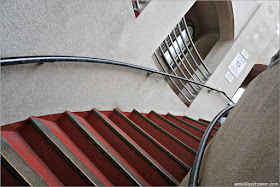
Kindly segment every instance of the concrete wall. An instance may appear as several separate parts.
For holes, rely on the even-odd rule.
[[[206,58],[205,61],[214,72],[206,84],[206,85],[223,90],[231,97],[233,96],[255,63],[260,63],[258,59],[260,58],[267,59],[261,62],[267,64],[268,64],[271,57],[269,53],[265,53],[265,51],[270,44],[275,42],[271,40],[279,41],[279,34],[278,37],[274,37],[276,32],[277,26],[276,26],[279,21],[279,17],[276,19],[279,14],[279,5],[273,1],[268,5],[259,4],[254,1],[247,2],[246,11],[240,7],[245,5],[246,2],[242,1],[232,1],[235,21],[235,39],[232,41],[218,41]],[[203,89],[198,95],[187,112],[187,115],[195,119],[202,118],[208,120],[212,120],[218,112],[222,110],[227,105],[228,100],[219,93],[211,91],[209,94],[207,89]],[[237,54],[241,52],[244,48],[249,54],[249,58],[247,59],[247,63],[241,74],[230,83],[224,78],[225,74],[229,71],[228,67]],[[278,49],[279,47],[279,42],[278,43]],[[268,56],[261,56],[266,55]]]
[[[151,57],[153,53],[173,27],[190,8],[195,1],[151,1],[138,18],[134,16],[131,0],[114,1],[110,0],[61,0],[57,1],[39,0],[27,0],[23,1],[13,0],[2,0],[0,5],[2,22],[1,41],[3,47],[1,57],[40,55],[63,55],[84,56],[116,60],[157,69]],[[107,66],[93,64],[55,63],[56,64],[33,65],[26,65],[3,67],[1,81],[2,85],[1,96],[2,105],[1,110],[2,116],[1,125],[21,120],[33,115],[42,115],[61,112],[68,110],[74,111],[87,110],[95,107],[101,110],[111,110],[116,107],[128,112],[135,108],[142,112],[154,110],[160,113],[172,112],[181,115],[185,114],[187,108],[173,92],[161,76],[153,75],[147,76],[146,73],[127,69],[127,68]]]
[[[227,119],[211,141],[206,150],[202,163],[199,177],[200,179],[200,186],[232,186],[236,183],[278,183],[279,186],[279,100],[279,76],[280,65],[278,64],[263,72],[250,83],[240,100],[230,113]],[[184,179],[184,182],[180,185],[187,185],[188,181]],[[254,185],[257,186],[266,186],[264,185]]]
[[[243,28],[245,28],[248,23],[258,8],[258,3],[255,1],[243,1],[235,2],[237,1],[232,1],[232,6],[234,14],[234,24],[235,22],[234,29],[234,38],[235,38],[240,34],[241,34]]]

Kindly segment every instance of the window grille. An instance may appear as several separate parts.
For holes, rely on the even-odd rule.
[[[197,50],[193,41],[195,34],[194,25],[191,20],[186,20],[184,16],[181,20],[165,39],[154,54],[158,63],[163,71],[169,73],[187,78],[191,80],[199,82],[204,84],[211,74],[210,70],[208,69],[203,60],[200,56]],[[191,103],[199,92],[201,88],[200,86],[194,85],[185,81],[169,78],[169,82],[171,87],[174,91],[187,105],[191,104]]]

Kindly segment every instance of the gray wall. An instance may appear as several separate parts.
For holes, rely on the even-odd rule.
[[[210,186],[214,185],[225,186],[233,185],[233,183],[244,182],[279,182],[279,75],[279,64],[264,72],[250,83],[243,97],[230,114],[227,120],[220,129],[211,143],[206,154],[203,164],[201,176],[201,185],[206,186]]]
[[[279,183],[279,101],[279,74],[280,66],[279,63],[262,73],[249,84],[244,94],[240,100],[230,113],[228,117],[207,147],[202,162],[199,176],[200,182],[200,186],[232,186],[236,183],[242,183],[246,182],[251,183]],[[184,186],[188,184],[188,175],[180,185]]]
[[[151,1],[138,18],[134,16],[131,0],[114,1],[96,0],[61,0],[57,1],[41,0],[2,0],[0,5],[2,22],[1,41],[3,47],[1,57],[40,55],[63,55],[84,56],[116,60],[157,69],[152,59],[152,54],[167,34],[192,5],[195,1]],[[100,110],[111,110],[116,107],[128,112],[135,108],[142,112],[154,110],[160,113],[172,112],[181,115],[185,114],[187,108],[171,90],[162,77],[155,75],[149,76],[145,73],[124,68],[92,64],[62,63],[55,64],[33,65],[26,65],[2,67],[1,84],[2,82],[1,101],[2,125],[25,119],[30,116],[42,115],[61,112],[68,110],[74,111],[89,110],[94,107]]]

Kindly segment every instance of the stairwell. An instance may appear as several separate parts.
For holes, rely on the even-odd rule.
[[[38,117],[31,117],[27,120],[7,125],[1,127],[1,186],[22,185],[40,186],[44,185],[57,186],[82,186],[86,185],[105,186],[130,186],[134,185],[149,186],[156,186],[179,185],[192,166],[197,148],[207,126],[204,122],[194,120],[185,116],[176,116],[171,114],[161,115],[153,111],[148,114],[141,113],[136,110],[129,112],[123,112],[117,109],[110,111],[99,111],[94,108],[90,111],[76,112],[67,111],[61,114],[56,114]],[[220,126],[216,125],[209,140],[209,142]]]

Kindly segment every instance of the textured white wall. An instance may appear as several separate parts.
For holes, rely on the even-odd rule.
[[[234,14],[234,38],[236,38],[241,31],[248,23],[248,22],[255,12],[258,7],[258,3],[255,1],[232,1],[232,6]]]
[[[275,15],[279,12],[279,6],[273,1],[270,3],[274,4],[273,11],[268,11],[270,6],[259,4],[257,9],[250,15],[243,9],[234,12],[234,17],[240,17],[235,20],[235,28],[239,28],[240,32],[234,35],[237,37],[233,41],[223,42],[217,42],[213,49],[206,58],[205,61],[210,67],[216,67],[218,62],[220,64],[215,70],[213,74],[208,81],[206,85],[221,89],[227,93],[231,98],[233,96],[248,74],[253,66],[257,63],[268,64],[271,57],[269,54],[264,52],[270,44],[273,43],[272,39],[280,39],[274,37],[277,28],[276,26],[280,19],[275,19]],[[194,118],[202,118],[208,120],[212,120],[218,112],[222,110],[227,105],[228,101],[224,96],[224,100],[220,93],[211,91],[209,94],[205,88],[198,95],[187,112],[187,115]],[[229,71],[228,67],[237,54],[241,52],[244,48],[250,55],[247,60],[247,63],[241,74],[230,83],[224,78],[225,74]],[[233,1],[233,7],[238,7],[242,5],[246,5],[244,1]],[[248,1],[248,9],[255,7],[252,3],[258,4],[253,1]],[[237,21],[243,18],[244,20],[240,22]],[[259,61],[260,57],[262,57],[263,61]],[[244,22],[246,26],[244,27]],[[279,41],[278,45],[279,48]],[[261,56],[266,55],[268,56]]]
[[[134,16],[131,0],[116,1],[112,0],[61,0],[57,1],[39,0],[27,0],[23,1],[13,0],[2,0],[0,5],[2,22],[1,41],[3,48],[1,57],[39,55],[63,55],[84,56],[122,61],[152,68],[156,68],[152,58],[152,54],[165,37],[179,20],[189,9],[195,1],[151,1],[138,18]],[[43,115],[61,112],[67,110],[74,111],[89,110],[94,107],[100,110],[111,110],[116,107],[128,112],[135,108],[142,112],[154,110],[160,113],[165,113],[169,112],[181,115],[185,114],[187,108],[171,90],[162,77],[155,75],[147,76],[147,73],[120,67],[115,67],[103,65],[65,62],[61,63],[38,65],[25,65],[2,67],[1,112],[2,116],[1,125],[25,119],[34,115]]]

